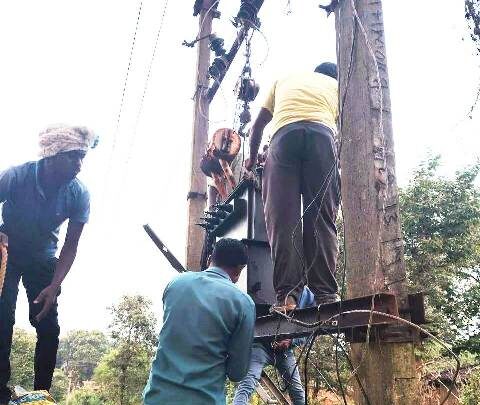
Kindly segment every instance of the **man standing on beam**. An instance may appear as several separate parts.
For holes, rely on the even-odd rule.
[[[88,221],[90,201],[87,189],[76,177],[80,170],[87,151],[96,145],[96,136],[85,127],[70,127],[63,126],[49,128],[40,134],[40,160],[19,165],[0,173],[0,203],[3,203],[1,233],[8,236],[9,252],[6,274],[0,301],[0,405],[7,405],[12,394],[7,386],[11,373],[9,360],[19,283],[22,278],[29,304],[29,319],[37,334],[34,364],[35,371],[34,390],[49,390],[51,386],[59,340],[60,329],[58,324],[57,297],[60,293],[60,286],[75,260],[78,244],[84,225]],[[65,240],[58,259],[55,257],[60,226],[68,218],[68,226]]]
[[[318,66],[314,72],[291,75],[275,82],[252,127],[250,143],[250,156],[244,165],[249,172],[254,168],[264,129],[269,122],[273,121],[272,136],[264,169],[262,193],[267,230],[274,267],[273,280],[278,305],[286,310],[293,310],[306,283],[315,295],[316,304],[320,305],[338,300],[338,287],[334,276],[338,251],[337,232],[335,223],[340,199],[339,178],[335,143],[336,123],[338,116],[338,93],[337,68],[335,64],[326,62]]]

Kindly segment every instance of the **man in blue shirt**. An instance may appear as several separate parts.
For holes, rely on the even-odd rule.
[[[89,195],[87,189],[76,177],[80,171],[84,157],[89,149],[95,145],[95,135],[84,127],[62,127],[49,128],[40,134],[40,160],[23,164],[0,173],[0,204],[3,203],[1,233],[8,236],[9,254],[4,284],[0,300],[0,405],[8,403],[11,393],[7,386],[11,372],[9,359],[11,348],[18,286],[21,278],[26,289],[29,305],[29,316],[32,326],[36,329],[37,337],[34,366],[35,370],[34,389],[50,390],[56,358],[60,328],[58,324],[57,307],[57,297],[60,292],[60,285],[73,264],[82,230],[89,217]],[[55,257],[60,225],[68,219],[68,226],[65,240],[58,259]]]
[[[164,311],[163,325],[159,337],[158,349],[144,393],[144,405],[225,405],[225,385],[226,377],[233,381],[239,381],[246,375],[249,365],[255,316],[255,307],[250,297],[235,286],[241,272],[247,261],[246,247],[240,241],[226,238],[217,242],[211,257],[211,266],[203,272],[189,272],[176,277],[166,288],[163,295]]]
[[[306,338],[298,338],[296,339],[286,339],[281,341],[269,343],[254,343],[253,345],[249,369],[244,379],[239,384],[234,395],[233,405],[248,405],[250,397],[255,389],[260,379],[263,368],[268,365],[274,366],[279,372],[283,380],[293,404],[294,405],[303,405],[305,402],[305,394],[300,377],[296,359],[292,347],[297,347],[305,344]],[[304,287],[302,294],[300,295],[298,307],[303,308],[315,306],[315,297],[308,287]]]

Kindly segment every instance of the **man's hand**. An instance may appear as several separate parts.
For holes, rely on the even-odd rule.
[[[273,342],[272,345],[273,350],[276,351],[281,352],[279,351],[284,351],[290,348],[292,343],[292,339],[285,339],[277,342]]]
[[[8,236],[5,234],[1,232],[0,233],[0,245],[8,245]]]
[[[43,306],[41,310],[35,318],[38,323],[47,315],[55,301],[57,297],[58,292],[58,288],[53,285],[49,285],[49,286],[42,290],[35,300],[34,299],[34,304],[38,305],[43,303]]]
[[[246,171],[251,172],[253,169],[255,165],[257,160],[257,156],[253,157],[251,157],[246,159],[244,165]]]

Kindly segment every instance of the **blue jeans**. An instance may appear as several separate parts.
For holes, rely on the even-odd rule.
[[[270,347],[257,343],[253,344],[250,366],[246,376],[239,384],[235,392],[233,405],[247,405],[250,397],[255,389],[257,384],[260,379],[263,368],[267,365],[275,366],[279,371],[286,386],[291,399],[294,405],[303,405],[305,402],[305,393],[301,381],[295,357],[292,349],[280,352],[275,352]]]

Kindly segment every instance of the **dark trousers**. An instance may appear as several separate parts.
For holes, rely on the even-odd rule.
[[[50,389],[56,361],[60,330],[58,320],[57,303],[54,304],[48,314],[39,323],[34,318],[40,311],[43,304],[33,304],[34,300],[42,290],[50,284],[55,270],[56,259],[54,258],[43,261],[32,260],[10,254],[8,261],[5,281],[0,301],[0,402],[7,394],[6,386],[11,374],[9,357],[11,351],[13,328],[15,320],[15,310],[19,283],[21,278],[26,289],[29,305],[29,317],[31,325],[36,329],[37,339],[34,362],[35,368],[34,389]]]
[[[273,282],[279,303],[289,294],[298,299],[304,284],[308,284],[313,293],[318,297],[337,293],[338,287],[334,276],[338,251],[337,232],[335,223],[339,204],[339,177],[335,145],[332,131],[322,124],[304,121],[287,125],[276,132],[272,140],[269,148],[263,176],[263,199],[268,238],[270,243],[274,267]],[[302,205],[305,212],[301,221]]]

